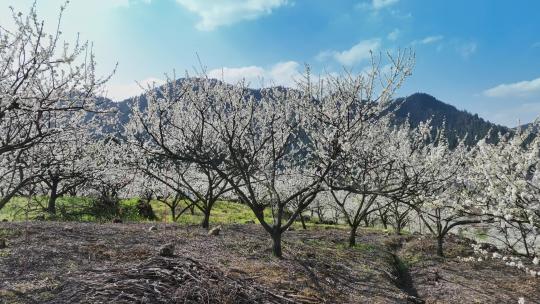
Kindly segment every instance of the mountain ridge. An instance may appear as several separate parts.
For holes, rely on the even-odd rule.
[[[439,100],[430,94],[424,93],[415,93],[405,97],[396,98],[394,104],[395,113],[397,121],[401,122],[408,118],[412,126],[415,127],[421,122],[430,120],[435,129],[440,129],[444,127],[444,131],[449,141],[451,146],[455,146],[460,139],[465,138],[466,145],[472,145],[490,133],[490,138],[496,140],[500,134],[506,134],[512,130],[508,127],[496,124],[482,118],[477,114],[472,114],[467,111],[458,109],[454,106]]]
[[[498,134],[504,134],[511,131],[511,128],[493,123],[467,111],[458,109],[454,106],[444,102],[427,93],[418,92],[405,97],[400,97],[394,99],[390,109],[395,111],[395,123],[401,123],[408,119],[411,126],[416,127],[420,123],[430,119],[435,133],[443,128],[451,146],[455,146],[458,142],[460,138],[465,138],[466,145],[471,145],[483,138],[490,132],[493,138],[498,138]],[[137,98],[143,98],[142,107],[145,108],[144,94],[139,95],[116,102],[108,99],[108,105],[117,110],[119,119],[119,124],[120,130],[127,122],[131,111],[131,107]],[[261,89],[250,89],[252,94],[256,97],[261,95]],[[181,83],[184,79],[178,79]]]

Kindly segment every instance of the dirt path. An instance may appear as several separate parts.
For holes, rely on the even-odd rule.
[[[284,259],[280,260],[271,257],[269,239],[259,225],[227,225],[218,237],[208,236],[205,230],[193,226],[157,225],[157,231],[149,231],[150,224],[108,224],[37,222],[32,223],[0,223],[0,238],[7,239],[7,248],[0,250],[0,303],[295,303],[455,303],[471,303],[470,299],[478,299],[477,303],[516,303],[519,296],[540,297],[540,280],[528,281],[526,274],[510,272],[500,265],[478,264],[457,263],[452,256],[445,260],[438,260],[429,253],[429,246],[412,238],[397,238],[378,231],[361,230],[358,241],[359,246],[352,249],[346,248],[347,231],[331,230],[289,231],[284,238]],[[158,256],[159,247],[170,243],[175,245],[175,255],[171,257]],[[450,247],[460,248],[458,243],[450,243]],[[435,271],[439,277],[432,281]]]

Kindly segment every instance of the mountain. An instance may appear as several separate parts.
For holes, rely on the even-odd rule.
[[[481,118],[476,114],[472,114],[466,111],[460,110],[453,106],[445,103],[426,93],[416,93],[404,98],[395,99],[396,117],[397,122],[403,122],[407,117],[414,128],[421,122],[431,119],[432,126],[436,129],[441,129],[444,124],[446,136],[452,146],[457,144],[458,139],[467,136],[466,144],[471,145],[483,138],[490,132],[494,140],[498,138],[498,134],[504,134],[511,131],[509,128],[489,122]]]
[[[490,130],[496,139],[499,132],[503,134],[509,132],[509,128],[492,123],[481,118],[476,114],[472,114],[466,111],[459,110],[453,106],[445,103],[426,93],[416,93],[407,97],[395,99],[391,108],[396,111],[396,123],[404,122],[408,118],[412,126],[415,127],[421,122],[431,119],[432,124],[434,131],[441,129],[445,124],[445,133],[451,145],[455,145],[458,141],[458,139],[467,136],[466,144],[471,145],[475,143],[480,139],[484,138]],[[108,101],[107,104],[118,111],[119,125],[119,130],[123,130],[122,126],[128,121],[131,107],[135,102],[136,98],[141,98],[141,108],[146,108],[146,100],[144,96],[140,96],[127,99],[123,101],[119,102]],[[251,94],[256,98],[260,98],[262,90],[252,89]],[[184,82],[180,78],[178,82]]]

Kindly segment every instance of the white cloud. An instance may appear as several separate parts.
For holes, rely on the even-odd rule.
[[[358,63],[371,58],[371,52],[374,52],[380,49],[381,43],[380,39],[373,39],[365,40],[361,41],[347,50],[341,51],[325,51],[321,52],[316,56],[317,60],[321,61],[326,60],[329,58],[333,58],[341,64],[347,66],[351,66]]]
[[[413,17],[413,14],[410,12],[405,13],[400,11],[401,10],[394,9],[392,10],[390,10],[391,15],[397,18],[402,19],[409,19]]]
[[[147,4],[151,4],[153,0],[94,0],[90,3],[97,4],[101,5],[99,6],[103,6],[122,7],[128,7],[133,4],[142,3]],[[71,1],[74,2],[76,1]]]
[[[488,117],[493,121],[500,124],[511,127],[516,127],[528,123],[532,122],[540,118],[540,102],[534,102],[530,103],[524,103],[519,105],[515,105],[498,111],[493,111],[483,114]]]
[[[69,39],[80,33],[84,40],[91,38],[90,41],[99,41],[101,37],[88,37],[88,33],[99,33],[99,36],[105,36],[99,27],[110,27],[109,22],[110,15],[109,13],[128,9],[132,6],[141,3],[150,4],[153,0],[94,0],[90,1],[80,0],[72,1],[67,4],[66,9],[62,17],[61,25],[64,39]],[[16,13],[20,12],[25,15],[28,14],[33,3],[36,2],[37,14],[38,20],[45,20],[45,31],[52,34],[57,28],[57,24],[60,11],[60,7],[66,4],[66,0],[48,0],[44,1],[26,0],[0,0],[0,21],[1,25],[9,30],[15,29],[11,10],[8,6],[12,6]]]
[[[535,93],[540,93],[540,78],[536,78],[536,79],[507,84],[501,84],[492,88],[488,89],[483,92],[484,95],[490,97],[522,97],[529,96]]]
[[[261,78],[265,76],[266,72],[264,68],[257,66],[248,66],[244,67],[240,67],[236,68],[225,67],[217,69],[212,70],[208,72],[208,77],[219,79],[229,83],[236,83],[245,79],[246,81],[259,83],[262,79]]]
[[[97,4],[101,6],[105,6],[108,5],[114,7],[129,7],[131,3],[132,4],[136,2],[140,2],[144,3],[149,4],[153,1],[151,0],[93,0],[92,2],[93,4]]]
[[[477,48],[477,44],[474,42],[468,42],[457,46],[456,50],[463,58],[467,59],[468,58],[476,52]]]
[[[380,9],[391,6],[397,3],[400,0],[372,0],[372,7],[377,10]]]
[[[154,86],[159,86],[165,84],[164,80],[156,78],[149,78],[139,81],[135,81],[132,83],[126,84],[122,84],[110,85],[106,88],[106,92],[105,96],[115,101],[121,101],[131,97],[137,96],[141,94],[145,91],[144,89]]]
[[[322,51],[317,54],[315,58],[316,60],[321,62],[324,61],[325,61],[333,57],[336,52],[335,51],[331,51],[327,50],[326,51]]]
[[[411,42],[411,45],[426,45],[431,44],[442,41],[444,38],[444,36],[440,35],[436,35],[434,36],[429,36],[424,38],[420,40],[415,40]]]
[[[129,6],[129,0],[110,0],[110,3],[112,6],[127,7]]]
[[[335,59],[342,64],[349,66],[358,63],[367,59],[371,58],[371,52],[377,51],[381,46],[380,39],[371,39],[362,41],[355,45],[351,49],[344,51],[335,53],[334,56]]]
[[[391,41],[393,41],[397,40],[400,34],[400,30],[399,29],[395,29],[387,35],[387,39]]]
[[[259,18],[261,16],[270,14],[272,10],[287,4],[287,0],[175,0],[188,10],[198,15],[201,19],[196,25],[197,29],[205,31],[213,30],[220,26],[233,24],[245,20],[251,20]]]
[[[261,87],[277,85],[292,87],[295,85],[295,81],[301,74],[299,70],[300,64],[294,61],[288,61],[286,62],[280,62],[272,66],[267,69],[259,66],[250,66],[234,68],[226,67],[215,69],[208,72],[208,76],[211,78],[215,78],[230,83],[236,83],[243,80],[247,81],[250,87]]]
[[[398,0],[372,0],[369,2],[362,2],[357,5],[357,7],[364,9],[370,9],[375,11],[380,10],[384,8],[386,8],[396,4],[400,1]]]
[[[429,36],[425,38],[420,41],[421,44],[429,44],[437,42],[442,40],[444,37],[440,35],[436,36]]]
[[[361,70],[360,74],[362,74],[367,77],[371,76],[375,71],[375,75],[379,77],[383,77],[383,78],[388,75],[391,75],[394,70],[394,66],[391,64],[386,64],[381,67],[377,67],[374,71],[374,67],[370,65],[366,66]]]

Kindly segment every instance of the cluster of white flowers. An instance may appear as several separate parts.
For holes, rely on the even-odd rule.
[[[532,277],[540,277],[540,268],[534,266],[538,266],[538,262],[537,258],[533,259],[532,261],[532,265],[527,265],[523,262],[522,258],[514,256],[503,256],[497,253],[493,253],[493,259],[499,259],[506,263],[505,264],[505,265],[510,267],[514,267],[520,270],[524,271],[524,272]]]
[[[502,261],[506,266],[515,268],[522,271],[526,274],[532,277],[540,277],[540,268],[536,267],[539,265],[539,259],[536,257],[530,261],[530,266],[527,261],[526,263],[522,257],[510,255],[504,255],[498,252],[493,252],[490,254],[487,250],[483,249],[481,244],[470,244],[474,252],[474,256],[463,257],[459,256],[457,258],[458,261],[463,262],[480,262],[485,261],[489,259]]]
[[[481,258],[476,258],[472,256],[467,257],[463,257],[459,256],[457,258],[458,261],[465,262],[476,262]]]
[[[482,249],[482,244],[472,244],[471,246],[475,254],[486,256],[490,253],[486,250],[484,249]]]
[[[536,169],[540,164],[540,156],[539,152],[540,138],[534,135],[534,126],[524,130],[520,130],[515,134],[501,135],[497,143],[489,143],[487,138],[483,140],[475,147],[470,163],[475,169],[470,175],[471,185],[469,194],[478,200],[477,206],[483,213],[493,217],[496,224],[494,226],[503,237],[508,247],[513,251],[522,250],[528,257],[534,257],[535,249],[540,230],[540,192],[537,187],[540,176],[540,171]]]
[[[50,34],[45,33],[43,23],[37,19],[35,4],[27,14],[13,14],[13,30],[8,31],[0,27],[0,209],[15,195],[36,193],[40,187],[45,187],[52,197],[64,194],[82,183],[83,176],[91,170],[91,162],[84,151],[87,145],[92,142],[89,133],[91,129],[96,135],[100,130],[96,124],[96,115],[88,112],[101,112],[105,110],[101,105],[97,96],[102,91],[103,85],[110,77],[96,78],[94,56],[89,44],[78,41],[70,46],[66,43],[62,44],[61,30]]]

